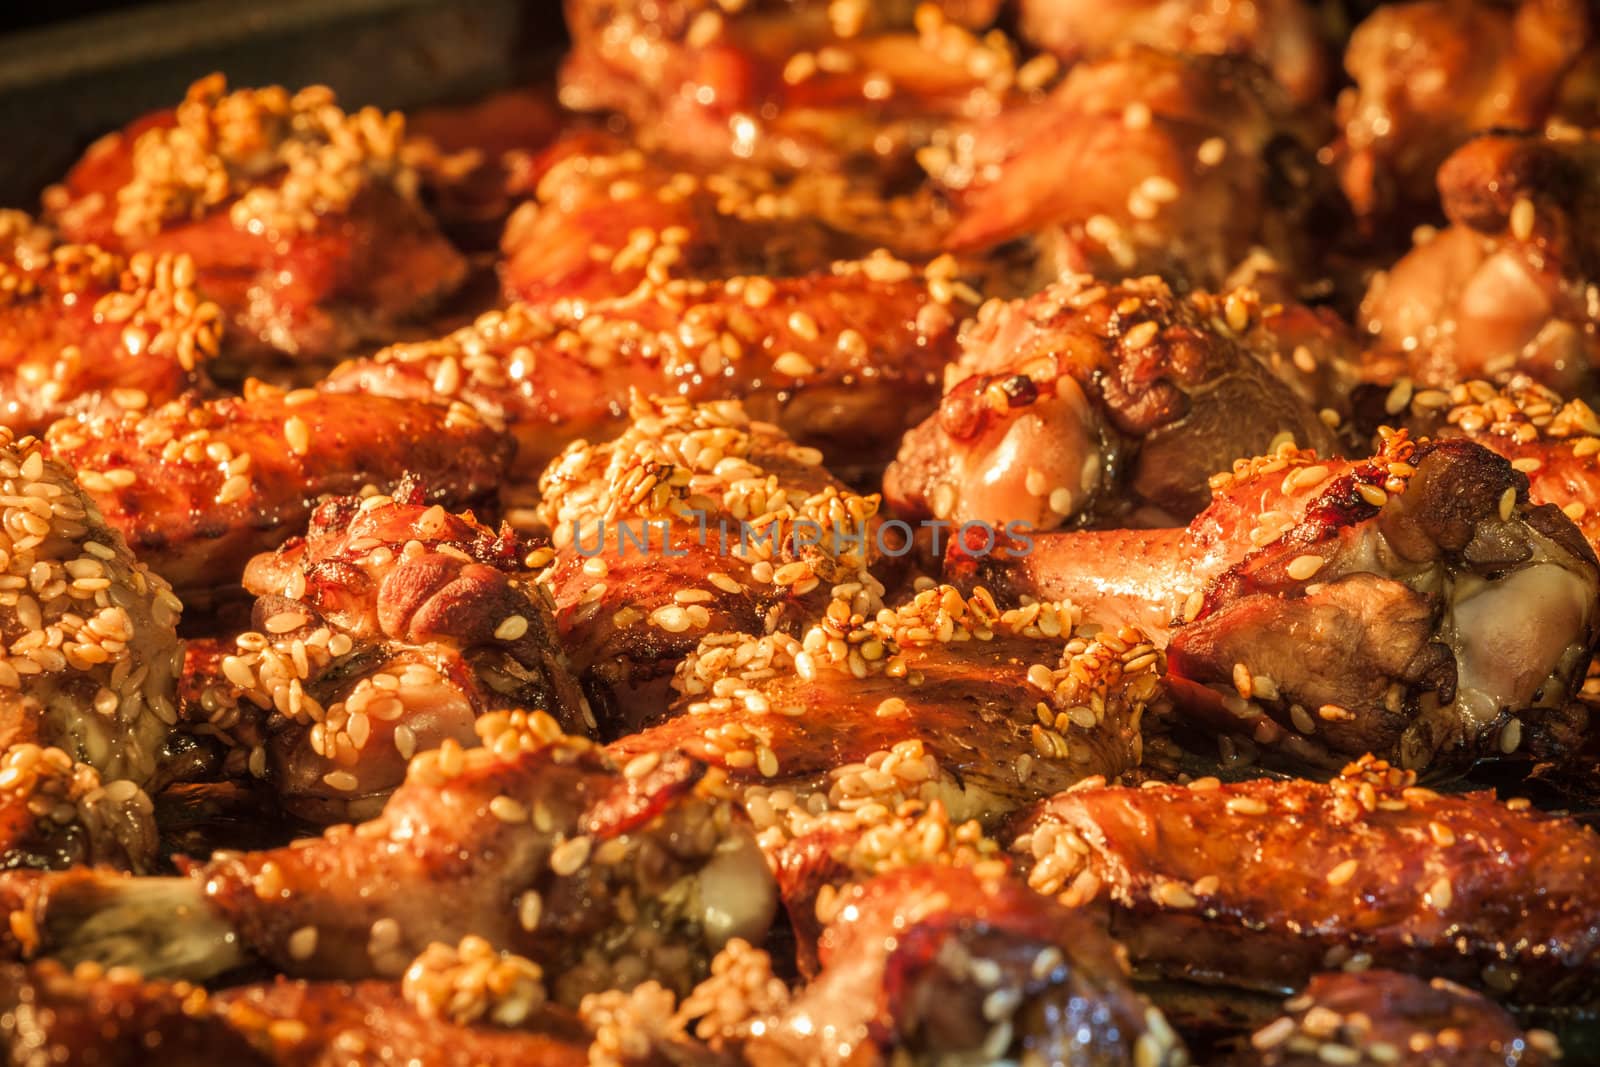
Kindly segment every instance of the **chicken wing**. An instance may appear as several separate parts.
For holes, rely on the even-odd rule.
[[[1291,114],[1280,92],[1254,64],[1222,57],[1172,55],[1130,46],[1109,57],[1080,64],[1041,102],[1009,109],[991,121],[954,129],[918,155],[936,182],[955,200],[957,220],[946,241],[955,250],[981,250],[1014,238],[1035,235],[1047,277],[1070,270],[1110,280],[1155,272],[1180,285],[1222,289],[1231,271],[1259,246],[1289,274],[1307,280],[1318,278],[1319,265],[1308,261],[1307,236],[1322,229],[1311,221],[1329,202],[1311,154],[1319,136]]]
[[[1138,630],[1089,627],[1071,605],[1038,604],[1002,613],[982,588],[967,599],[946,585],[925,590],[900,607],[866,615],[840,599],[802,637],[731,634],[708,637],[680,668],[673,685],[681,695],[668,721],[617,741],[610,748],[620,761],[680,751],[725,769],[759,829],[805,829],[814,815],[878,805],[892,809],[907,800],[941,799],[953,819],[993,818],[1091,774],[1115,777],[1138,767],[1144,748],[1143,732],[1162,708],[1161,655]]]
[[[0,217],[0,419],[16,433],[41,432],[59,417],[71,414],[112,414],[161,404],[207,383],[201,366],[218,354],[222,323],[218,307],[196,295],[193,260],[186,254],[138,253],[127,259],[91,245],[39,245],[22,234],[9,241],[3,231],[22,222]]]
[[[312,507],[321,496],[358,493],[370,484],[385,492],[409,472],[423,477],[433,500],[458,506],[493,495],[514,447],[511,440],[464,404],[442,405],[388,398],[329,394],[306,389],[287,392],[253,381],[242,396],[206,400],[191,394],[149,411],[56,423],[46,435],[47,454],[75,468],[81,486],[142,559],[186,596],[208,601],[237,582],[250,556],[272,549],[303,530]]]
[[[1385,967],[1457,980],[1514,1002],[1533,1005],[1594,1004],[1600,935],[1594,925],[1600,836],[1574,822],[1531,811],[1526,801],[1501,803],[1488,793],[1442,795],[1415,785],[1415,775],[1366,756],[1326,785],[1300,780],[1219,784],[1215,778],[1135,789],[1087,784],[1046,801],[1020,820],[1011,850],[1028,866],[1029,885],[1074,904],[1102,900],[1112,908],[1112,929],[1142,973],[1271,991],[1299,989],[1314,973],[1329,968]]]
[[[771,425],[753,420],[736,401],[691,404],[678,398],[634,399],[629,428],[606,444],[573,443],[540,479],[539,516],[552,533],[553,557],[540,579],[552,592],[560,634],[581,673],[608,737],[633,730],[663,710],[671,672],[707,633],[793,633],[821,614],[835,595],[859,599],[865,611],[876,610],[883,587],[868,569],[884,552],[875,496],[864,497],[843,487],[821,465],[817,449],[796,445]]]
[[[751,833],[700,767],[680,755],[633,766],[624,774],[590,743],[564,736],[548,715],[498,712],[477,720],[483,747],[464,750],[452,740],[414,759],[380,817],[356,826],[339,826],[280,850],[219,853],[175,879],[122,879],[87,870],[12,880],[13,931],[36,932],[39,948],[66,961],[136,966],[148,976],[205,979],[258,957],[289,975],[330,978],[399,977],[433,941],[454,945],[469,935],[530,958],[552,976],[551,998],[572,1007],[587,993],[657,979],[686,993],[718,946],[733,936],[760,937],[775,904],[771,880]]]
[[[465,402],[513,432],[519,444],[516,470],[528,478],[573,440],[610,437],[622,429],[628,393],[675,394],[695,401],[740,398],[752,416],[777,423],[802,443],[822,448],[828,461],[865,477],[877,475],[904,431],[933,408],[939,372],[953,354],[956,322],[971,308],[950,279],[936,274],[928,280],[901,261],[883,256],[838,264],[825,273],[798,278],[737,277],[709,282],[674,281],[645,287],[627,300],[590,303],[563,298],[493,311],[441,340],[400,345],[338,367],[321,387],[331,391]]]
[[[1343,132],[1331,152],[1345,192],[1359,215],[1380,220],[1411,216],[1432,206],[1435,173],[1446,157],[1473,133],[1494,128],[1536,129],[1555,117],[1582,124],[1596,120],[1594,88],[1600,73],[1593,9],[1582,0],[1520,0],[1512,5],[1483,0],[1417,0],[1381,5],[1354,30],[1343,62],[1356,86],[1342,94],[1337,115]]]
[[[908,434],[884,482],[885,497],[898,515],[936,518],[955,528],[974,523],[1042,531],[1070,522],[1109,521],[1147,526],[1187,522],[1209,501],[1208,478],[1237,455],[1266,452],[1284,433],[1319,452],[1333,453],[1338,443],[1326,424],[1254,351],[1258,302],[1251,293],[1178,295],[1154,277],[1107,287],[1081,276],[1050,287],[1023,302],[988,302],[961,334],[961,356],[945,371],[946,391],[938,412]]]
[[[1056,62],[1025,64],[1016,47],[998,30],[979,33],[996,17],[997,0],[947,0],[941,3],[755,3],[733,7],[696,0],[650,3],[572,0],[566,5],[575,45],[562,70],[561,100],[577,110],[613,110],[626,114],[643,144],[668,146],[712,163],[753,159],[768,167],[839,170],[856,163],[891,171],[950,117],[991,114],[1052,76]]]
[[[1219,478],[1219,499],[1184,531],[1040,534],[1027,555],[1005,560],[1006,549],[956,566],[974,579],[1139,620],[1178,620],[1167,630],[1170,679],[1178,703],[1203,722],[1307,764],[1329,766],[1370,751],[1412,768],[1454,768],[1482,755],[1518,753],[1558,759],[1580,742],[1587,718],[1573,700],[1597,639],[1596,566],[1592,549],[1557,507],[1529,503],[1527,477],[1495,453],[1464,440],[1413,443],[1397,433],[1371,461],[1325,462],[1286,451]]]
[[[1360,309],[1361,324],[1373,340],[1365,376],[1385,383],[1405,375],[1421,386],[1447,387],[1476,377],[1503,379],[1521,372],[1570,395],[1594,389],[1594,368],[1600,364],[1600,308],[1596,302],[1596,282],[1600,277],[1600,249],[1592,236],[1600,215],[1600,135],[1567,128],[1548,134],[1498,134],[1476,137],[1454,152],[1438,171],[1438,185],[1451,225],[1439,233],[1425,228],[1412,251],[1372,280]]]
[[[63,748],[67,756],[64,772],[80,761],[110,779],[130,779],[129,785],[147,785],[157,776],[164,743],[176,721],[177,678],[183,663],[183,647],[175,632],[182,605],[165,581],[140,562],[66,466],[50,458],[37,438],[18,438],[0,426],[0,556],[6,563],[0,583],[0,751],[24,743]]]
[[[1251,56],[1263,64],[1298,104],[1319,102],[1327,84],[1331,64],[1316,4],[1302,0],[1268,0],[1250,3],[1212,3],[1199,0],[1120,0],[1110,5],[1079,0],[1022,0],[1017,7],[1021,36],[1070,62],[1110,52],[1123,43],[1137,43],[1177,53]]]
[[[523,547],[510,528],[490,529],[469,513],[457,515],[428,503],[420,485],[403,483],[393,497],[340,498],[314,511],[307,536],[250,561],[243,584],[256,598],[253,630],[237,635],[198,698],[209,720],[226,729],[244,701],[268,713],[262,751],[250,753],[250,770],[269,778],[292,813],[319,823],[374,816],[403,777],[414,752],[437,748],[448,737],[467,747],[476,743],[473,721],[486,711],[531,707],[546,709],[570,734],[588,734],[594,727],[557,640],[548,597],[525,568]]]
[[[1114,945],[1087,915],[1040,898],[1007,878],[984,878],[966,869],[911,867],[846,890],[821,942],[822,970],[763,1033],[746,1044],[746,1059],[757,1067],[928,1062],[994,1062],[1179,1065],[1189,1062],[1183,1044],[1158,1010],[1145,1004],[1130,988]]]
[[[66,178],[44,195],[48,217],[70,240],[95,243],[114,251],[189,254],[200,290],[219,304],[235,330],[227,350],[235,370],[265,356],[312,361],[335,357],[364,342],[388,341],[399,324],[418,315],[462,283],[467,267],[417,201],[417,175],[403,161],[404,119],[372,108],[346,114],[326,87],[314,86],[292,93],[280,87],[229,92],[221,74],[196,81],[176,110],[146,117],[96,143]]]
[[[1287,1002],[1284,1014],[1253,1033],[1249,1053],[1238,1061],[1269,1067],[1319,1067],[1331,1063],[1411,1065],[1425,1067],[1461,1064],[1470,1067],[1544,1067],[1561,1059],[1561,1048],[1549,1031],[1523,1030],[1507,1012],[1485,997],[1443,979],[1427,980],[1391,971],[1371,970],[1357,973],[1336,972],[1314,976],[1303,994]]]

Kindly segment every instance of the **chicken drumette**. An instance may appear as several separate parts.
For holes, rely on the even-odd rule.
[[[1600,135],[1567,127],[1545,134],[1495,134],[1476,137],[1454,152],[1438,171],[1438,187],[1450,225],[1441,231],[1423,229],[1413,250],[1372,281],[1360,309],[1360,321],[1372,339],[1365,376],[1385,383],[1404,375],[1419,385],[1447,387],[1471,378],[1503,379],[1520,372],[1569,394],[1592,391],[1600,358],[1600,307],[1596,300],[1600,250],[1593,235],[1600,216]]]
[[[885,539],[876,516],[878,501],[847,490],[823,468],[818,450],[795,444],[772,425],[753,420],[736,401],[692,405],[676,398],[634,399],[629,429],[605,444],[574,443],[541,477],[538,515],[551,532],[555,552],[540,579],[553,593],[559,629],[608,735],[631,731],[661,712],[671,672],[705,634],[730,631],[756,635],[795,632],[821,614],[833,596],[859,599],[865,610],[875,610],[883,588],[867,568],[884,552]]]
[[[588,734],[594,727],[556,638],[550,604],[525,564],[525,547],[508,527],[489,529],[470,514],[450,514],[414,484],[404,484],[393,497],[341,498],[318,507],[306,537],[250,561],[243,584],[255,596],[254,629],[238,636],[210,669],[210,683],[198,697],[207,719],[226,729],[242,712],[267,711],[261,752],[250,751],[248,768],[271,779],[279,796],[298,815],[320,822],[376,815],[415,752],[438,747],[447,737],[466,747],[476,744],[473,721],[486,711],[530,706],[547,710],[570,734]]]
[[[408,472],[422,477],[432,500],[459,506],[492,496],[514,449],[511,440],[465,405],[279,389],[250,381],[243,396],[206,399],[190,394],[155,409],[99,418],[61,420],[46,435],[47,454],[75,468],[80,485],[144,561],[188,598],[205,601],[234,586],[251,556],[271,549],[304,530],[311,509],[320,497],[394,488]]]
[[[566,298],[511,304],[440,340],[399,345],[337,368],[323,387],[331,391],[461,401],[507,426],[520,444],[516,470],[526,481],[576,438],[601,439],[622,429],[629,390],[707,400],[740,397],[752,416],[778,423],[798,441],[822,448],[830,463],[864,476],[876,476],[903,432],[934,407],[940,369],[953,355],[956,324],[972,307],[949,276],[931,275],[881,254],[797,278],[738,277],[708,281],[679,280],[649,285],[628,300],[588,302]]]
[[[1486,0],[1415,0],[1381,5],[1354,30],[1345,57],[1345,67],[1356,84],[1341,97],[1338,116],[1343,132],[1330,153],[1346,192],[1358,214],[1384,220],[1431,207],[1435,172],[1446,157],[1473,133],[1494,128],[1537,129],[1553,118],[1583,123],[1595,120],[1600,70],[1599,26],[1586,0],[1522,0],[1509,4]]]
[[[681,693],[668,721],[612,744],[619,760],[682,751],[725,769],[759,829],[778,828],[763,841],[776,846],[792,833],[813,829],[812,816],[839,811],[848,830],[866,804],[891,809],[908,800],[940,800],[954,818],[995,817],[1089,775],[1116,777],[1139,766],[1150,718],[1161,710],[1161,656],[1137,630],[1087,627],[1072,605],[1038,604],[1002,612],[981,588],[968,599],[947,586],[926,589],[902,606],[873,613],[840,599],[802,637],[729,634],[708,637],[680,669],[673,685]]]
[[[1560,1046],[1547,1030],[1523,1030],[1510,1014],[1486,997],[1443,979],[1428,980],[1391,971],[1370,970],[1352,973],[1336,972],[1314,976],[1304,993],[1285,1003],[1285,1013],[1251,1035],[1249,1051],[1228,1062],[1263,1067],[1320,1067],[1332,1063],[1402,1065],[1406,1067],[1544,1067],[1562,1059]]]
[[[747,1061],[757,1066],[978,1062],[1137,1064],[1146,1067],[1176,1067],[1189,1062],[1181,1041],[1159,1011],[1146,1005],[1130,988],[1115,946],[1086,914],[1037,898],[1012,880],[944,867],[912,867],[845,890],[834,918],[821,937],[822,972],[744,1049]]]
[[[25,216],[0,211],[0,417],[15,433],[41,432],[59,417],[71,414],[112,414],[165,403],[187,390],[207,385],[201,366],[218,353],[222,323],[217,306],[197,296],[193,260],[185,253],[138,253],[126,259],[91,245],[61,245],[39,240]]]
[[[1521,1005],[1594,1005],[1600,954],[1600,930],[1592,923],[1599,902],[1600,836],[1574,822],[1530,811],[1526,801],[1501,803],[1488,793],[1442,795],[1415,785],[1415,775],[1366,756],[1325,786],[1302,780],[1221,784],[1214,778],[1134,789],[1086,784],[1046,801],[1020,821],[1012,849],[1027,865],[1032,887],[1078,905],[1103,900],[1112,910],[1111,927],[1142,974],[1271,991],[1300,988],[1315,972],[1334,967],[1385,967],[1460,981]]]
[[[177,878],[122,878],[91,871],[9,875],[4,889],[14,911],[10,932],[25,951],[38,950],[65,960],[136,966],[146,975],[206,979],[258,958],[289,975],[326,978],[398,977],[433,941],[453,945],[470,935],[531,958],[553,975],[552,998],[573,1006],[588,992],[630,986],[653,977],[684,992],[702,975],[714,950],[733,936],[760,937],[775,906],[771,879],[750,831],[699,764],[672,754],[620,770],[593,744],[568,736],[544,713],[496,712],[477,720],[482,747],[465,750],[452,740],[410,761],[406,779],[377,818],[271,851],[218,853]]]
[[[980,559],[953,558],[955,567],[1007,592],[1074,600],[1092,611],[1139,620],[1167,639],[1171,683],[1180,705],[1214,727],[1312,764],[1333,765],[1368,751],[1389,755],[1411,768],[1458,765],[1479,756],[1521,751],[1557,759],[1579,743],[1587,718],[1571,699],[1583,678],[1600,624],[1595,607],[1600,572],[1592,549],[1557,507],[1530,503],[1527,478],[1502,457],[1464,440],[1413,443],[1397,433],[1371,461],[1325,461],[1287,449],[1217,477],[1218,499],[1186,529],[1038,535],[1025,553],[1004,547]]]
[[[264,356],[308,360],[334,358],[363,342],[390,340],[397,326],[427,309],[463,281],[467,266],[417,202],[417,175],[403,160],[404,118],[370,108],[351,114],[340,109],[326,86],[290,92],[280,87],[229,92],[221,75],[196,81],[175,111],[148,116],[96,143],[66,179],[44,196],[48,217],[68,238],[123,252],[187,253],[200,289],[218,303],[237,331],[228,344],[229,360],[246,363]]]
[[[1231,272],[1258,248],[1302,283],[1318,279],[1318,267],[1308,260],[1307,236],[1319,230],[1312,217],[1330,202],[1311,154],[1319,134],[1290,112],[1280,90],[1252,63],[1223,57],[1174,55],[1131,46],[1105,58],[1080,64],[1043,101],[1009,109],[990,122],[952,128],[918,157],[954,201],[957,218],[946,243],[957,250],[981,250],[1022,236],[1034,239],[1043,278],[1070,270],[1112,279],[1157,272],[1175,283],[1210,289],[1223,288]]]
[[[1207,504],[1209,476],[1239,455],[1264,452],[1284,434],[1317,451],[1332,452],[1338,443],[1324,421],[1262,357],[1275,342],[1259,325],[1258,302],[1250,292],[1182,297],[1154,277],[1107,287],[1081,276],[1011,304],[989,301],[961,334],[962,356],[945,371],[946,391],[938,412],[907,435],[883,485],[895,513],[936,519],[957,527],[970,522],[1044,530],[1072,521],[1161,525],[1186,521]],[[1301,375],[1290,352],[1284,352],[1283,374]]]

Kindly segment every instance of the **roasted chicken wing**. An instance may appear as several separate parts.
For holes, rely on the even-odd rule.
[[[459,506],[492,496],[513,451],[512,441],[466,406],[298,390],[288,392],[253,381],[243,395],[206,400],[191,394],[152,410],[93,419],[69,419],[56,423],[45,436],[48,455],[75,469],[81,486],[141,558],[185,595],[208,601],[238,581],[250,556],[272,549],[303,530],[311,509],[322,496],[352,494],[374,485],[380,493],[394,488],[408,472],[422,477],[432,500]]]
[[[233,328],[227,352],[236,369],[263,357],[313,360],[334,358],[363,342],[390,340],[397,326],[427,310],[464,280],[467,266],[417,201],[417,174],[403,161],[404,117],[370,108],[347,114],[326,87],[229,90],[221,74],[196,81],[176,110],[149,116],[97,142],[63,182],[45,193],[46,215],[68,238],[118,251],[189,255],[199,289],[220,305]]]

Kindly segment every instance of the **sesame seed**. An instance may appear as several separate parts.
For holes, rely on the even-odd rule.
[[[812,363],[800,354],[792,351],[781,354],[774,362],[773,366],[775,371],[782,375],[795,378],[802,378],[810,376],[816,373],[816,369]]]
[[[570,876],[578,871],[588,860],[592,845],[592,839],[586,835],[573,838],[562,843],[553,850],[550,857],[550,867],[555,874],[562,877]]]
[[[1359,862],[1355,859],[1347,859],[1330,870],[1326,877],[1326,881],[1333,886],[1342,886],[1351,880],[1359,869]]]
[[[1514,203],[1509,216],[1510,229],[1514,237],[1520,241],[1527,241],[1532,235],[1536,220],[1536,210],[1532,201],[1525,197],[1519,197]]]
[[[287,943],[287,949],[291,958],[298,961],[304,961],[312,957],[316,951],[318,939],[318,929],[314,926],[309,925],[298,928],[290,934]]]
[[[1299,581],[1305,581],[1316,575],[1325,563],[1323,556],[1308,553],[1295,557],[1286,567],[1286,573],[1292,579]]]
[[[1202,142],[1197,150],[1197,158],[1200,163],[1206,166],[1215,166],[1223,161],[1227,153],[1228,147],[1227,143],[1223,138],[1214,136]]]
[[[520,639],[527,633],[529,626],[528,621],[523,615],[512,615],[507,617],[499,624],[494,632],[494,637],[501,641],[515,641]]]
[[[513,824],[520,824],[526,822],[529,816],[528,809],[522,804],[513,798],[505,795],[497,795],[489,802],[489,809],[495,818],[502,822]]]
[[[1382,507],[1387,503],[1388,495],[1382,488],[1366,483],[1357,483],[1358,494],[1369,504],[1375,507]]]
[[[1440,877],[1431,884],[1426,893],[1426,901],[1428,905],[1442,912],[1449,909],[1453,900],[1453,889],[1450,880],[1446,877]]]
[[[1124,337],[1125,344],[1131,349],[1142,349],[1154,340],[1159,330],[1159,325],[1152,321],[1146,321],[1137,324],[1128,330]]]
[[[285,438],[291,453],[302,457],[310,451],[310,433],[309,428],[303,419],[296,415],[285,420],[284,427]]]

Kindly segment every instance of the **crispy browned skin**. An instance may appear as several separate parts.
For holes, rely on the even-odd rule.
[[[1254,64],[1225,57],[1173,55],[1131,46],[1103,59],[1078,64],[1047,97],[950,134],[951,142],[921,155],[932,176],[955,199],[958,221],[946,243],[957,249],[982,249],[1023,235],[1038,234],[1047,277],[1065,269],[1114,279],[1154,272],[1195,288],[1221,289],[1231,270],[1259,245],[1290,272],[1310,281],[1320,267],[1305,261],[1311,217],[1328,199],[1310,155],[1319,133],[1291,114],[1279,90]]]
[[[42,1067],[47,1064],[71,1064],[75,1067],[141,1067],[155,1061],[175,1067],[213,1067],[221,1063],[260,1067],[280,1061],[258,1046],[214,1009],[204,990],[184,983],[146,983],[133,972],[105,973],[103,968],[89,966],[72,973],[51,960],[34,965],[0,964],[0,1054],[10,1067]]]
[[[713,950],[730,936],[761,937],[774,905],[770,877],[749,833],[726,802],[698,784],[705,768],[681,756],[667,756],[624,776],[595,746],[561,734],[549,716],[494,713],[477,721],[484,747],[464,750],[452,740],[414,759],[380,817],[356,827],[341,826],[287,848],[256,852],[221,852],[177,879],[118,879],[84,872],[22,886],[20,905],[37,921],[46,950],[65,959],[134,964],[150,975],[202,978],[237,965],[248,952],[290,975],[347,979],[397,975],[432,941],[454,944],[469,934],[540,963],[552,976],[552,997],[572,1006],[586,993],[653,977],[684,992],[703,972]]]
[[[41,248],[20,232],[7,239],[8,227],[23,225],[7,213],[0,213],[0,419],[16,433],[41,432],[58,418],[70,414],[111,414],[161,404],[206,383],[201,365],[218,353],[222,323],[219,309],[196,294],[193,261],[185,255],[139,253],[128,260],[91,245],[59,245]]]
[[[388,491],[410,472],[424,480],[431,500],[457,505],[491,496],[511,456],[512,442],[465,405],[445,406],[400,399],[299,391],[288,394],[260,383],[248,383],[244,396],[206,400],[190,395],[149,411],[91,420],[62,420],[47,435],[48,454],[75,469],[81,485],[145,563],[172,583],[181,596],[205,600],[238,581],[248,559],[302,532],[312,507],[322,496],[355,494],[369,484]]]
[[[1600,931],[1595,928],[1600,837],[1587,828],[1479,793],[1442,795],[1414,786],[1415,776],[1366,757],[1330,783],[1261,780],[1225,785],[1204,778],[1190,786],[1078,787],[1045,802],[1019,822],[1012,850],[1032,867],[1027,876],[1034,889],[1079,903],[1102,898],[1113,908],[1112,932],[1126,945],[1138,969],[1153,974],[1266,990],[1299,988],[1314,972],[1349,961],[1450,978],[1526,1004],[1593,1004],[1600,956]]]
[[[1381,6],[1355,29],[1345,56],[1345,67],[1357,85],[1340,99],[1339,118],[1343,133],[1332,149],[1345,191],[1359,214],[1377,217],[1426,207],[1432,199],[1435,170],[1471,133],[1492,128],[1537,128],[1553,117],[1582,122],[1594,120],[1595,85],[1600,73],[1592,14],[1584,0],[1522,0],[1510,5],[1477,0],[1420,0]]]
[[[1371,750],[1415,768],[1459,765],[1476,757],[1522,750],[1539,758],[1560,758],[1579,743],[1588,719],[1573,701],[1600,629],[1594,601],[1600,580],[1592,550],[1558,508],[1530,503],[1526,477],[1487,449],[1458,439],[1414,446],[1400,434],[1370,461],[1325,463],[1286,453],[1245,465],[1222,482],[1220,498],[1186,530],[1040,535],[1028,556],[955,562],[975,579],[1009,582],[1008,589],[1116,610],[1141,620],[1161,614],[1176,620],[1168,645],[1172,683],[1179,703],[1207,724],[1314,764],[1330,765]]]
[[[1359,973],[1327,973],[1314,976],[1303,994],[1285,1004],[1286,1013],[1252,1034],[1249,1051],[1229,1062],[1264,1067],[1320,1067],[1333,1062],[1361,1065],[1396,1064],[1406,1067],[1543,1067],[1560,1059],[1560,1048],[1547,1031],[1524,1031],[1508,1013],[1485,997],[1443,979],[1425,979],[1391,971],[1371,970]]]
[[[519,444],[516,472],[526,481],[576,438],[602,439],[621,429],[630,390],[702,400],[740,398],[752,416],[777,423],[803,444],[820,447],[829,461],[864,475],[875,475],[892,453],[901,433],[934,407],[940,370],[954,352],[955,327],[972,305],[951,295],[949,282],[928,284],[916,270],[887,257],[848,263],[801,278],[740,277],[706,282],[685,280],[645,286],[634,298],[593,304],[561,298],[494,311],[441,340],[398,345],[335,369],[323,387],[335,391],[464,402],[511,430]]]
[[[1002,613],[981,588],[969,599],[944,585],[920,592],[908,603],[867,617],[841,599],[803,637],[724,635],[707,638],[680,669],[674,685],[681,695],[666,723],[624,738],[610,747],[619,759],[680,750],[726,770],[759,828],[780,830],[769,844],[806,827],[805,815],[941,798],[954,818],[993,818],[1091,774],[1115,777],[1138,766],[1147,716],[1159,710],[1161,657],[1140,632],[1131,628],[1091,633],[1071,605],[1044,604]]]
[[[1016,522],[1034,530],[1095,521],[1167,526],[1188,521],[1210,501],[1209,476],[1239,455],[1265,452],[1282,433],[1324,454],[1337,447],[1326,424],[1241,336],[1258,318],[1254,293],[1178,295],[1154,277],[1106,287],[1080,276],[1008,305],[991,300],[962,332],[960,359],[945,371],[946,391],[938,411],[906,436],[884,482],[885,497],[897,513],[961,524],[981,521],[999,529]],[[1291,352],[1283,352],[1285,367],[1298,376]]]
[[[1373,340],[1365,376],[1385,383],[1405,374],[1419,385],[1447,387],[1471,378],[1503,379],[1523,373],[1570,395],[1593,389],[1594,368],[1600,364],[1600,328],[1593,298],[1600,271],[1600,247],[1594,236],[1600,220],[1600,138],[1568,127],[1546,135],[1495,134],[1476,137],[1455,151],[1438,170],[1438,188],[1451,225],[1440,232],[1423,231],[1412,251],[1372,281],[1360,309],[1360,323]]]
[[[119,250],[189,254],[201,289],[221,306],[236,332],[229,344],[229,358],[237,364],[268,355],[304,360],[333,358],[364,342],[389,340],[398,325],[424,311],[462,282],[467,266],[415,200],[416,175],[399,160],[404,120],[369,109],[348,116],[338,110],[327,88],[312,88],[293,95],[278,87],[229,93],[219,74],[196,82],[176,110],[149,116],[98,142],[46,199],[49,216],[69,238]]]
[[[250,752],[250,770],[266,777],[295,814],[324,823],[376,814],[389,792],[403,780],[408,757],[451,738],[463,745],[475,744],[473,721],[486,711],[532,706],[548,711],[569,734],[588,734],[594,728],[559,643],[548,597],[524,565],[525,547],[509,526],[491,530],[473,517],[428,504],[421,486],[407,483],[391,497],[339,498],[314,511],[308,535],[249,562],[244,587],[256,597],[252,630],[235,637],[210,670],[197,698],[206,718],[226,731],[237,717],[267,711],[263,752]]]
[[[575,45],[562,70],[562,102],[579,110],[618,110],[630,118],[640,140],[713,162],[754,159],[765,165],[793,169],[838,169],[846,160],[889,169],[900,163],[950,117],[991,113],[1022,96],[1055,68],[1021,74],[1018,51],[1005,39],[973,34],[994,20],[996,0],[955,0],[923,5],[896,0],[845,9],[822,1],[747,4],[735,13],[698,0],[643,4],[568,0],[565,6]]]
[[[1182,1044],[1162,1015],[1131,992],[1112,943],[1088,916],[1044,900],[1006,878],[983,878],[966,869],[911,867],[845,890],[821,942],[822,972],[744,1052],[757,1067],[784,1065],[886,1064],[907,1057],[985,1062],[1037,1058],[1044,1063],[1175,1065],[1188,1062]]]
[[[1123,43],[1139,43],[1178,53],[1248,55],[1262,62],[1298,103],[1310,103],[1321,98],[1331,65],[1314,4],[1301,0],[1268,0],[1252,3],[1212,3],[1205,0],[1119,0],[1110,4],[1078,0],[1023,0],[1017,7],[1022,36],[1069,61],[1104,53]]]
[[[708,632],[794,633],[818,616],[838,594],[875,606],[882,587],[867,569],[881,556],[876,497],[864,497],[844,487],[822,467],[817,449],[796,445],[770,424],[752,420],[740,404],[730,401],[691,405],[675,398],[638,399],[632,404],[630,425],[618,438],[604,444],[574,443],[541,477],[539,516],[552,533],[553,557],[540,580],[553,594],[560,633],[588,687],[607,736],[628,732],[665,710],[667,678]]]

